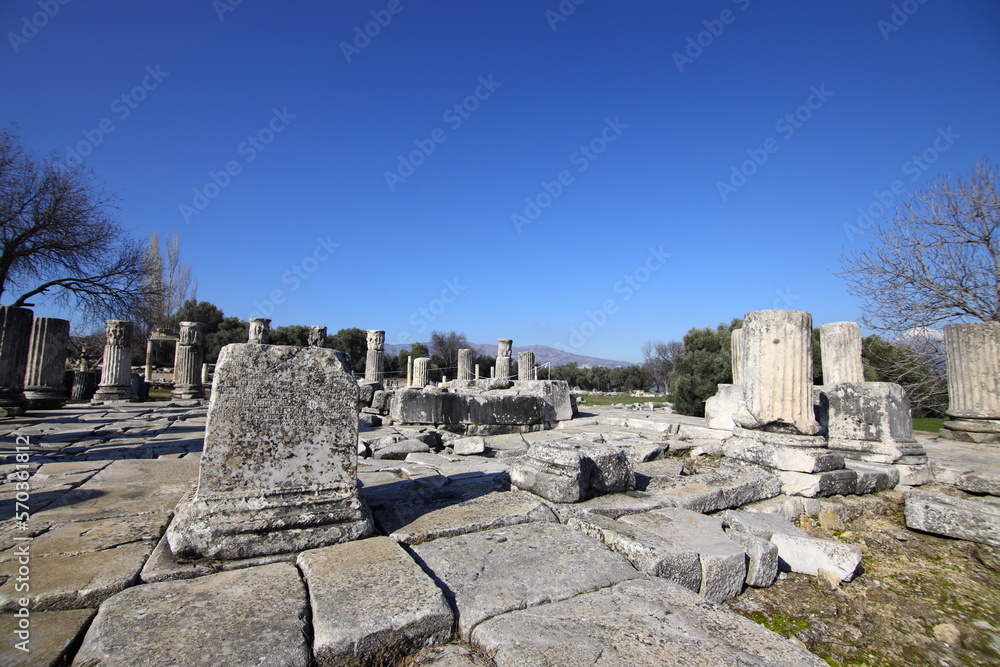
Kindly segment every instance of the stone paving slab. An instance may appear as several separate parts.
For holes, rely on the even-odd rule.
[[[279,563],[254,568],[221,573],[190,580],[157,583],[132,587],[104,602],[86,635],[74,664],[106,667],[264,665],[271,667],[307,667],[310,663],[310,647],[305,639],[309,613],[306,590],[294,564]]]
[[[953,495],[942,490],[923,490],[913,489],[907,492],[905,499],[905,521],[908,528],[939,535],[976,542],[1000,548],[1000,500],[990,496],[963,496],[955,491]]]
[[[71,522],[53,525],[45,532],[33,538],[30,545],[32,552],[45,555],[46,557],[58,555],[67,556],[113,548],[142,541],[156,542],[162,535],[172,515],[164,512],[120,517],[111,520],[103,519],[91,521]],[[0,563],[18,558],[18,546],[11,546],[0,553]]]
[[[226,571],[256,567],[273,563],[294,561],[297,553],[288,553],[242,559],[216,561],[204,559],[196,561],[178,561],[171,551],[165,535],[158,542],[140,572],[140,582],[145,583],[153,583],[183,579],[190,579]]]
[[[27,642],[15,633],[20,630],[19,618],[11,613],[0,614],[0,634],[4,639],[4,647],[0,654],[0,667],[11,667],[29,665],[41,667],[55,667],[68,664],[75,649],[96,611],[92,609],[39,612],[30,612],[28,618],[29,624]],[[28,651],[26,652],[17,647],[19,644]]]
[[[466,640],[478,624],[498,614],[576,596],[641,576],[624,557],[612,552],[599,542],[564,525],[549,523],[530,523],[495,530],[441,539],[412,547],[413,551],[440,582],[457,610],[459,635]]]
[[[114,548],[65,556],[61,555],[30,555],[30,590],[27,595],[16,590],[16,577],[8,578],[0,587],[0,611],[9,611],[15,609],[17,600],[26,596],[31,602],[31,609],[36,611],[75,609],[95,607],[112,595],[136,583],[141,569],[156,543],[151,541],[141,541]]]
[[[703,598],[675,584],[659,579],[641,578],[568,599],[499,615],[480,624],[472,631],[472,640],[486,649],[496,651],[495,660],[498,667],[555,666],[645,667],[709,665],[736,665],[768,667],[826,667],[826,662],[760,625]]]
[[[42,522],[83,521],[154,512],[172,511],[184,494],[197,482],[199,461],[196,456],[173,460],[122,460],[116,461],[79,487],[64,494],[47,508],[32,517],[33,521]]]
[[[308,585],[314,635],[313,652],[318,665],[342,665],[353,660],[363,664],[373,660],[377,654],[391,648],[408,652],[424,646],[446,643],[451,638],[454,616],[444,594],[403,548],[389,537],[375,537],[304,552],[296,559]]]

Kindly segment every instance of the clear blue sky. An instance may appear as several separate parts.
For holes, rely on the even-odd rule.
[[[79,152],[108,188],[120,194],[120,220],[137,235],[181,233],[183,254],[198,280],[198,296],[241,318],[268,313],[275,326],[294,324],[385,329],[388,343],[427,340],[432,329],[462,331],[475,343],[513,337],[516,345],[545,344],[604,358],[639,360],[643,341],[678,339],[692,326],[711,326],[757,308],[809,309],[817,322],[860,318],[858,305],[835,275],[850,224],[896,181],[915,188],[937,174],[968,172],[979,156],[1000,157],[1000,5],[991,0],[824,3],[750,0],[686,3],[549,0],[497,2],[402,0],[366,2],[105,1],[7,0],[0,7],[3,123],[16,122],[29,150]]]

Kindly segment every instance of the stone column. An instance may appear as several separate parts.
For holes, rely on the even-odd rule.
[[[528,351],[521,351],[518,355],[518,379],[522,381],[534,380],[534,375],[535,357],[534,352]]]
[[[738,385],[742,384],[743,378],[743,360],[745,352],[743,328],[732,330],[731,341],[731,349],[733,385]]]
[[[415,358],[413,365],[413,387],[422,388],[429,384],[429,373],[428,375],[430,358],[426,357]]]
[[[267,318],[250,318],[248,342],[255,344],[268,344],[269,338],[269,329],[271,320]]]
[[[458,350],[458,368],[457,379],[461,381],[472,379],[471,370],[472,350],[468,348],[463,348]]]
[[[171,393],[171,399],[187,399],[204,398],[205,394],[202,383],[201,376],[203,353],[202,345],[204,324],[195,322],[180,322],[180,336],[176,350],[174,365],[174,387]]]
[[[498,339],[498,352],[496,362],[496,379],[506,380],[510,380],[510,374],[512,347],[512,339]]]
[[[152,337],[147,339],[146,351],[145,372],[144,380],[148,383],[152,383],[152,370],[153,366],[152,364],[154,342]]]
[[[53,318],[33,318],[27,366],[25,377],[25,392],[30,408],[39,409],[53,409],[63,407],[69,398],[66,392],[65,381],[65,363],[68,350],[70,324],[68,320]]]
[[[864,374],[862,360],[862,345],[860,328],[856,321],[823,323],[820,328],[821,354],[824,385],[846,382],[859,383],[864,382]]]
[[[321,347],[324,345],[327,335],[327,327],[323,326],[310,326],[308,330],[308,347]]]
[[[479,364],[475,364],[474,373],[475,375],[474,379],[476,380],[480,379],[480,366]]]
[[[383,375],[384,347],[385,332],[380,330],[367,330],[367,351],[364,382],[380,382]]]
[[[131,382],[131,349],[130,340],[133,326],[131,322],[119,320],[107,320],[107,341],[104,352],[101,380],[93,401],[127,402],[133,398]]]
[[[28,404],[24,391],[24,381],[31,335],[33,314],[30,309],[0,306],[0,415],[14,416],[23,414]]]
[[[743,404],[733,419],[737,425],[746,428],[795,435],[817,435],[820,431],[820,426],[815,418],[813,406],[812,319],[809,312],[788,310],[761,310],[747,313],[744,322]]]
[[[946,345],[949,406],[947,413],[952,419],[942,425],[941,436],[951,439],[970,442],[1000,444],[1000,322],[976,322],[948,325],[944,327]]]
[[[201,377],[202,385],[208,384],[209,380],[209,367],[208,363],[203,362],[201,369]]]
[[[407,360],[407,387],[413,387],[413,357],[408,355]]]

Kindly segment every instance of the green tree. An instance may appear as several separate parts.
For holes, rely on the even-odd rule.
[[[187,299],[176,312],[177,321],[201,322],[205,324],[204,335],[207,336],[218,331],[224,317],[223,311],[213,304],[206,301],[202,301],[198,302],[193,299]]]
[[[233,343],[246,343],[249,336],[249,323],[236,317],[226,317],[221,320],[216,331],[205,336],[205,359],[207,363],[216,363],[219,353],[224,346]]]
[[[670,390],[669,399],[677,413],[704,417],[705,400],[717,393],[718,384],[732,383],[731,337],[732,330],[742,326],[742,320],[735,319],[728,324],[722,323],[715,328],[693,328],[686,333],[683,340],[684,352],[676,358],[670,378]]]
[[[358,328],[348,328],[339,330],[336,334],[328,336],[327,347],[347,353],[351,359],[352,370],[356,373],[363,373],[365,368],[367,349],[367,335],[365,331]]]
[[[308,345],[308,328],[302,325],[285,325],[271,330],[269,334],[269,344],[277,345],[296,346],[304,347]]]

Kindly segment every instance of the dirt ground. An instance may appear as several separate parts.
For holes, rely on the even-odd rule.
[[[792,573],[767,589],[749,589],[726,606],[806,646],[832,665],[1000,665],[1000,549],[906,530],[903,518],[903,494],[892,490],[871,496],[827,499],[820,515],[800,518],[800,526],[811,535],[856,544],[864,553],[859,576],[830,590],[820,578]]]

